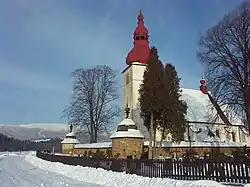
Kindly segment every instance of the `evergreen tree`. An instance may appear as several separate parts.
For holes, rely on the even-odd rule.
[[[149,145],[149,159],[153,158],[152,157],[152,140],[156,131],[156,122],[159,118],[160,116],[161,98],[164,87],[163,79],[164,71],[164,67],[159,59],[157,50],[155,47],[151,47],[150,54],[146,69],[144,73],[143,80],[139,90],[139,100],[141,108],[141,115],[144,120],[144,125],[146,126],[149,131],[150,138]]]
[[[187,112],[187,105],[185,101],[181,100],[181,90],[179,85],[180,79],[175,68],[172,64],[166,64],[165,69],[164,78],[164,82],[165,86],[164,93],[165,96],[163,102],[162,100],[163,106],[162,113],[163,119],[163,123],[161,123],[162,127],[166,129],[165,133],[170,133],[172,136],[172,141],[176,142],[180,141],[184,139],[184,134],[186,127],[186,120],[185,116]]]

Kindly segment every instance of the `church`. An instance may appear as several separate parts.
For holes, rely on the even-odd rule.
[[[118,126],[116,131],[110,136],[111,141],[109,142],[86,144],[81,144],[77,139],[71,126],[70,132],[62,142],[62,153],[66,154],[89,155],[98,152],[103,152],[107,157],[128,158],[140,158],[148,152],[149,136],[146,128],[143,124],[143,120],[140,116],[140,104],[138,100],[139,96],[138,90],[143,79],[143,75],[146,67],[150,51],[149,36],[149,32],[144,23],[144,17],[141,11],[140,11],[137,17],[137,25],[133,35],[133,47],[129,52],[126,58],[126,67],[122,72],[124,78],[123,87],[123,119]],[[196,152],[200,154],[209,153],[213,152],[214,150],[230,154],[236,150],[249,148],[250,143],[250,139],[248,134],[241,124],[229,127],[220,123],[211,124],[204,122],[190,122],[184,135],[185,139],[178,144],[171,142],[171,133],[166,137],[163,143],[162,150],[160,150],[160,156],[182,155],[192,148]],[[199,112],[196,107],[192,107],[194,102],[190,98],[190,94],[196,99],[201,99],[205,102],[209,103],[208,97],[199,90],[183,89],[182,95],[188,106],[188,116]],[[157,133],[156,141],[160,141],[161,137],[161,133]],[[235,124],[240,120],[236,120]]]

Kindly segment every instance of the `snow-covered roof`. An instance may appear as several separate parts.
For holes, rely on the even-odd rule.
[[[126,131],[118,131],[113,133],[110,137],[110,139],[117,138],[123,138],[127,137],[132,138],[144,138],[144,136],[139,130],[135,129],[129,129]]]
[[[220,137],[214,136],[215,137],[206,136],[203,140],[203,142],[225,142],[219,138]]]
[[[112,142],[100,142],[102,143],[97,143],[83,144],[77,144],[76,143],[75,148],[108,148],[112,147]]]
[[[181,98],[182,99],[187,103],[188,107],[187,112],[186,119],[190,121],[208,121],[209,117],[215,115],[217,112],[215,108],[213,106],[207,95],[202,93],[200,90],[189,89],[185,88],[180,88],[182,89]],[[241,118],[233,113],[232,112],[230,116],[234,116],[233,118],[229,117],[230,122],[233,124],[242,124],[242,122]],[[219,123],[223,123],[223,122],[219,117],[215,122]],[[226,106],[221,107],[222,111],[223,110],[228,106],[224,105]],[[204,125],[205,124],[201,124],[200,126]]]
[[[60,143],[65,144],[79,144],[80,143],[77,139],[73,138],[66,138]]]
[[[223,142],[217,142],[213,141],[209,142],[201,142],[195,141],[197,142],[191,142],[191,147],[243,147],[247,144],[246,143],[238,142],[231,142],[227,141]],[[162,143],[162,147],[188,147],[190,146],[190,142],[185,141],[181,141],[178,145],[178,143],[174,143],[165,141]],[[149,145],[149,141],[144,141],[144,145],[147,146]],[[157,143],[159,147],[159,142],[157,142]]]
[[[135,125],[135,122],[131,119],[127,118],[125,119],[118,124],[120,125]]]
[[[217,135],[216,137],[216,133],[211,130],[206,128],[207,129],[202,129],[201,132],[197,133],[196,136],[196,141],[199,142],[223,142],[223,140],[221,140]],[[209,130],[215,135],[213,136],[209,136]]]
[[[218,142],[213,141],[209,142],[191,142],[191,147],[243,147],[247,144],[246,143],[234,142],[227,141],[223,142]],[[75,141],[79,143],[75,143],[75,148],[111,148],[112,146],[112,142],[91,143],[89,144],[80,144],[78,140],[74,139],[73,141]],[[185,141],[181,141],[179,144],[166,141],[163,141],[162,146],[163,148],[170,147],[188,147],[190,146],[190,142]],[[149,145],[149,141],[144,141],[144,146],[148,146]],[[66,139],[66,141],[64,140],[66,143],[70,142],[70,141]],[[159,146],[159,142],[157,142],[158,147]],[[153,145],[153,142],[152,143]]]
[[[68,137],[76,136],[74,132],[70,132],[65,136]]]

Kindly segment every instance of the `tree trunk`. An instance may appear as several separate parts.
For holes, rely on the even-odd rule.
[[[153,151],[152,157],[155,158],[156,154],[156,145],[157,147],[156,142],[156,129],[158,128],[154,128],[154,135],[153,139],[154,137],[153,142],[154,140],[153,144],[152,153]]]
[[[163,128],[162,131],[161,139],[160,142],[157,154],[158,158],[160,155],[160,150],[162,149],[162,145],[165,132],[165,128]]]
[[[250,101],[248,104],[247,102],[246,111],[246,120],[247,124],[246,124],[248,129],[249,135],[250,133]]]
[[[152,146],[153,132],[153,114],[151,111],[150,122],[150,126],[149,133],[150,137],[148,149],[148,159],[152,159]]]
[[[92,143],[97,143],[98,132],[97,129],[95,129],[94,134],[94,142]]]
[[[91,125],[90,128],[90,135],[89,133],[90,137],[90,143],[94,143],[94,137],[95,137],[93,125]]]

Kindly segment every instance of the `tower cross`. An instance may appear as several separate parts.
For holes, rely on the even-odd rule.
[[[126,117],[125,115],[126,120],[128,117],[129,119],[130,109],[128,106],[128,105],[127,103],[125,110]]]

